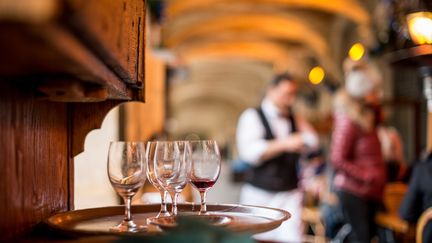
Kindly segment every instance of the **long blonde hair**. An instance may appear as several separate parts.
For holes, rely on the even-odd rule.
[[[351,96],[347,93],[345,89],[340,89],[335,96],[334,100],[333,107],[335,113],[339,113],[347,115],[352,121],[361,127],[364,131],[370,131],[374,129],[375,121],[375,115],[373,111],[369,109],[365,103],[362,99],[358,99]]]

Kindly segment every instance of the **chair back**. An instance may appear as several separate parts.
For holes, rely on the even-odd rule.
[[[405,183],[397,182],[392,182],[394,183],[389,183],[385,186],[383,200],[384,205],[388,213],[396,215],[398,215],[400,205],[408,188],[406,184]]]
[[[432,207],[429,207],[427,210],[422,213],[417,223],[416,230],[416,243],[423,243],[423,232],[425,227],[430,220],[432,220]]]

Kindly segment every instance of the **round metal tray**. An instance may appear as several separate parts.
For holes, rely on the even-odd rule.
[[[52,216],[45,221],[50,227],[65,233],[76,235],[113,234],[118,234],[109,231],[109,228],[121,222],[124,216],[124,206],[113,206],[111,207],[94,208],[71,211],[57,214]],[[291,217],[290,213],[283,210],[265,207],[244,205],[228,204],[208,204],[206,209],[211,213],[230,216],[232,218],[231,222],[223,227],[235,232],[243,232],[258,233],[268,231],[276,228],[284,221]],[[150,204],[148,205],[133,205],[131,212],[135,223],[145,225],[147,218],[155,216],[160,208],[160,204]],[[199,212],[200,204],[178,204],[179,214],[194,212]],[[149,225],[149,231],[143,234],[151,234],[160,231],[156,226]]]

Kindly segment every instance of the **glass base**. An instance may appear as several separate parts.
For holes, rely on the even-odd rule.
[[[195,214],[183,214],[185,215],[175,216],[164,217],[156,218],[149,218],[147,222],[150,224],[156,225],[163,229],[168,229],[175,228],[177,225],[177,218],[180,217],[188,217],[192,218],[196,220],[200,220],[206,223],[217,226],[223,226],[227,225],[232,222],[232,218],[231,216],[216,214],[207,214],[203,215]]]
[[[146,221],[147,224],[153,224],[151,223],[157,221],[158,218],[165,217],[169,217],[172,215],[167,211],[163,212],[160,212],[154,217],[147,218]]]
[[[147,230],[147,227],[142,225],[137,225],[132,221],[122,221],[121,223],[117,225],[110,228],[110,231],[113,232],[142,232]]]

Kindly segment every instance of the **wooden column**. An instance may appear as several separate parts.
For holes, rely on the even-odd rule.
[[[38,100],[22,91],[18,86],[3,82],[0,87],[0,185],[0,239],[10,239],[29,232],[33,226],[48,216],[56,212],[66,211],[71,207],[69,198],[70,178],[69,169],[71,161],[68,155],[68,111],[66,103],[56,103]]]
[[[129,140],[142,140],[146,141],[156,134],[162,134],[164,127],[166,98],[165,95],[165,65],[162,60],[158,59],[149,53],[147,53],[146,58],[146,83],[145,96],[146,98],[144,103],[130,102],[121,107],[124,115],[123,119],[123,123],[128,125],[123,127],[123,131],[124,139]]]

